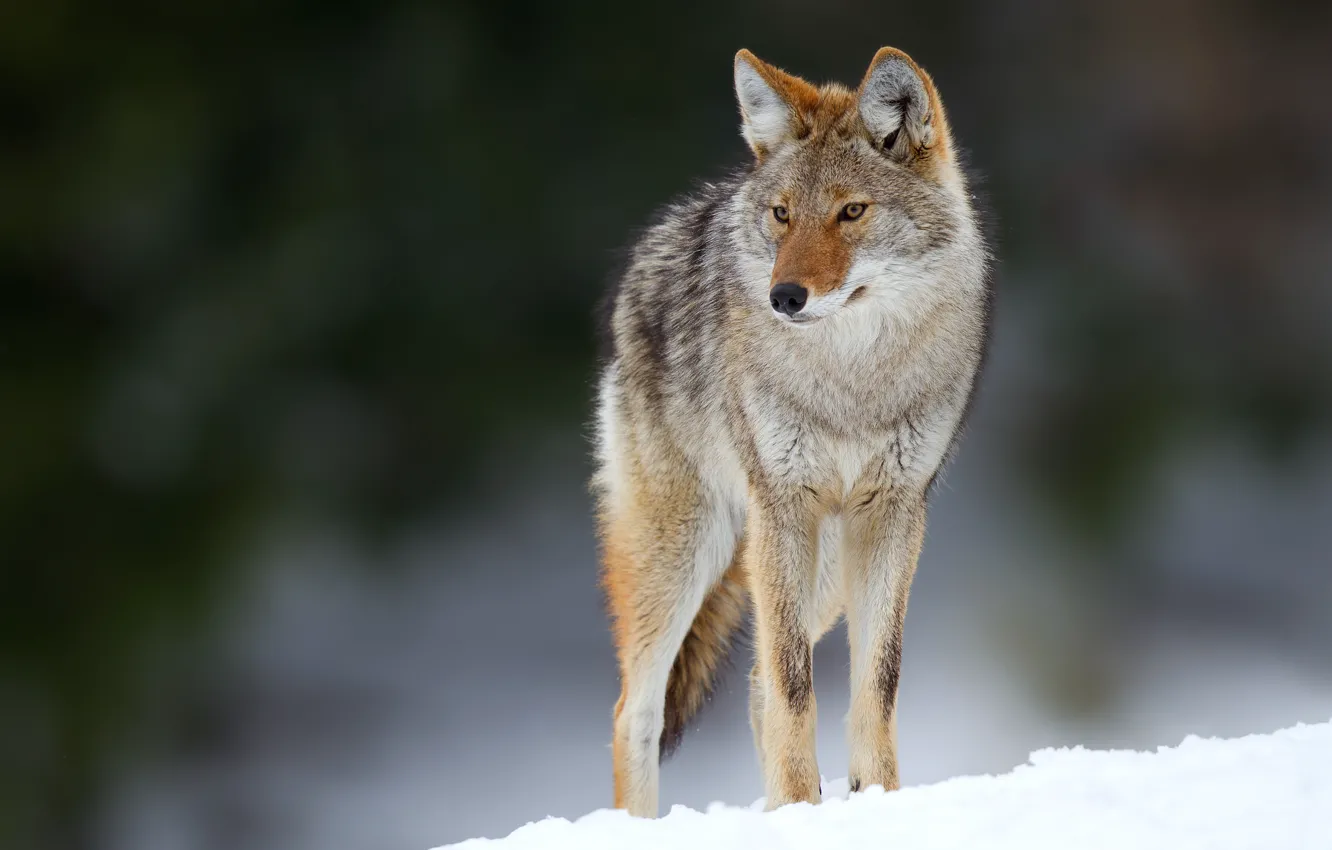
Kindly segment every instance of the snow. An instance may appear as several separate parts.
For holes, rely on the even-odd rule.
[[[1048,749],[1032,753],[1029,762],[1003,776],[964,777],[887,794],[878,786],[850,796],[846,780],[825,782],[823,805],[795,804],[765,814],[761,800],[746,809],[713,803],[704,814],[678,805],[659,820],[632,819],[623,811],[599,810],[572,822],[552,817],[520,828],[502,840],[475,839],[451,846],[468,850],[563,850],[634,850],[737,848],[833,848],[884,847],[900,850],[959,848],[1021,848],[1171,850],[1332,850],[1332,722],[1230,740],[1187,738],[1177,747],[1148,752]]]

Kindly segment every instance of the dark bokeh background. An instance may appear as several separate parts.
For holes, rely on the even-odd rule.
[[[855,83],[879,45],[902,46],[932,72],[992,205],[1000,264],[995,347],[968,441],[938,494],[910,620],[900,722],[906,782],[1011,768],[1033,747],[1078,743],[1144,747],[1177,742],[1182,733],[1235,734],[1332,717],[1332,130],[1332,13],[1328,4],[1138,0],[1085,7],[1045,0],[932,3],[119,3],[19,1],[0,13],[0,845],[18,848],[415,848],[508,830],[547,813],[572,817],[609,802],[609,713],[617,685],[595,584],[585,441],[595,369],[593,306],[623,244],[661,201],[745,159],[730,87],[731,56],[741,46],[807,77]],[[664,803],[747,802],[760,794],[736,675],[665,772]],[[836,634],[819,647],[820,745],[827,775],[844,774],[845,650]]]

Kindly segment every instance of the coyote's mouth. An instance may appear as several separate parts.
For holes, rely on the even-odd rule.
[[[843,296],[845,289],[838,290],[833,293],[811,301],[802,311],[790,314],[774,310],[773,315],[784,324],[807,328],[825,319],[837,314],[867,294],[868,285],[859,285],[847,295]]]
[[[815,324],[826,317],[818,315],[807,315],[797,314],[794,316],[790,316],[774,312],[774,316],[785,324],[798,327],[802,326],[807,327]]]

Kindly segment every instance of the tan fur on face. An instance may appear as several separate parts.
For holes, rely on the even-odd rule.
[[[834,218],[829,222],[813,215],[799,216],[781,242],[771,280],[771,286],[787,282],[798,283],[815,295],[825,294],[840,287],[851,264],[852,251],[850,242],[841,232],[839,222]]]

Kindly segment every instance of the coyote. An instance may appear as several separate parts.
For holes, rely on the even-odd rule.
[[[657,815],[660,755],[670,751],[703,701],[753,598],[756,656],[750,677],[750,718],[770,808],[797,801],[820,802],[811,647],[845,613],[848,623],[852,704],[848,718],[851,788],[899,787],[895,709],[908,593],[923,540],[928,492],[964,421],[986,347],[989,309],[988,256],[939,96],[931,79],[905,52],[879,49],[858,89],[812,85],[741,50],[734,59],[735,88],[752,165],[673,204],[639,239],[609,304],[611,352],[600,378],[595,476],[603,575],[623,685],[613,720],[614,803],[639,817]]]

